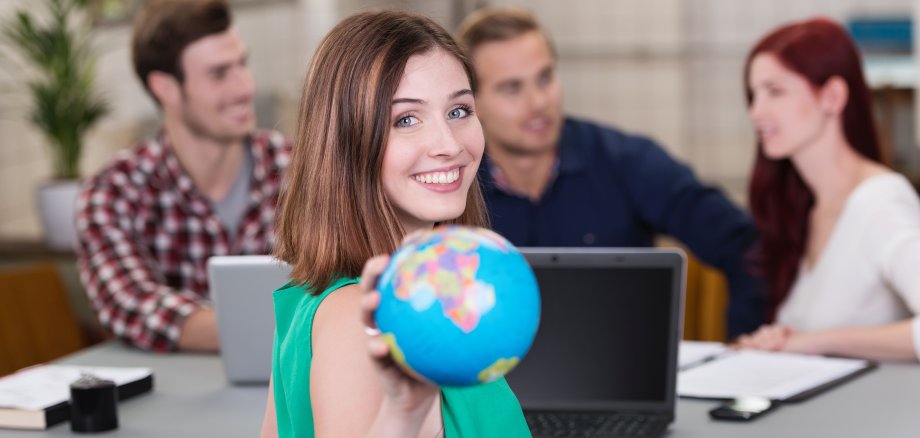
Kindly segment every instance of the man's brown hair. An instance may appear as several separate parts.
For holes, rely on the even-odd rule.
[[[308,285],[312,293],[322,293],[336,278],[358,276],[366,260],[375,255],[394,252],[405,232],[381,182],[382,163],[391,124],[392,101],[410,57],[441,48],[461,62],[474,92],[476,84],[471,65],[457,44],[443,28],[428,18],[407,12],[385,11],[360,13],[347,18],[330,31],[316,51],[305,82],[293,152],[280,202],[275,255],[292,266],[291,278],[295,283]],[[467,196],[466,208],[460,217],[444,222],[483,226],[486,222],[485,207],[478,179],[474,179]]]
[[[149,93],[147,78],[151,72],[158,71],[172,75],[181,83],[184,79],[181,61],[181,56],[185,48],[201,38],[226,31],[232,25],[232,15],[225,1],[221,0],[153,0],[140,11],[134,22],[132,42],[132,55],[135,72]]]
[[[502,7],[485,7],[477,10],[468,15],[460,24],[456,32],[457,39],[466,52],[471,56],[477,47],[485,43],[505,41],[529,32],[537,32],[544,37],[554,57],[555,49],[548,35],[530,12],[522,8],[513,6],[504,6]]]

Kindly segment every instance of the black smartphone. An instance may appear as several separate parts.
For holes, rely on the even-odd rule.
[[[709,411],[710,417],[717,420],[742,421],[751,421],[776,408],[779,404],[768,399],[760,397],[740,397],[721,405]]]

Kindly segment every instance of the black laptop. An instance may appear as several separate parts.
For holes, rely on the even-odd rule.
[[[534,269],[542,297],[540,326],[532,348],[520,365],[507,376],[507,381],[519,399],[534,437],[655,437],[663,435],[674,418],[676,392],[677,354],[682,324],[682,306],[685,278],[685,257],[680,251],[660,249],[553,248],[522,248],[522,252]]]

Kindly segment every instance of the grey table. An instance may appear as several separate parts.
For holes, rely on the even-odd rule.
[[[120,403],[119,408],[120,429],[100,435],[106,437],[257,437],[263,416],[267,390],[266,386],[238,387],[227,385],[218,356],[186,354],[163,355],[141,352],[113,343],[107,343],[79,352],[60,361],[68,364],[151,367],[155,372],[154,392]],[[711,421],[706,412],[716,404],[708,401],[682,400],[678,402],[677,419],[670,429],[669,437],[873,437],[920,437],[920,364],[886,364],[870,373],[799,404],[784,406],[751,423],[731,423]],[[66,422],[42,432],[0,430],[0,437],[74,436]]]

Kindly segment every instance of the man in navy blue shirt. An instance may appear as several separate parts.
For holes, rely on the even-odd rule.
[[[477,76],[476,109],[486,135],[487,155],[479,174],[494,229],[519,246],[651,246],[657,233],[675,236],[705,262],[720,269],[728,279],[731,294],[726,326],[730,337],[755,330],[764,322],[765,287],[749,272],[746,254],[757,241],[757,232],[749,217],[737,208],[719,191],[701,184],[689,168],[673,159],[653,140],[562,115],[562,87],[556,75],[554,47],[531,14],[516,8],[490,8],[477,11],[462,23],[457,36],[472,59]]]

